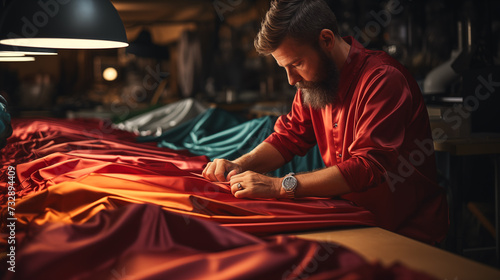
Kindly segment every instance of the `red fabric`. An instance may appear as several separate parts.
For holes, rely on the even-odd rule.
[[[444,189],[435,183],[436,171],[433,144],[427,112],[422,95],[416,83],[407,70],[384,52],[368,50],[350,36],[344,38],[351,46],[350,53],[341,71],[338,100],[334,103],[321,110],[314,110],[303,106],[300,89],[296,94],[291,111],[288,115],[280,117],[275,126],[275,132],[265,140],[278,149],[285,159],[290,160],[294,154],[304,155],[308,149],[317,143],[326,166],[337,165],[353,192],[342,196],[371,211],[375,215],[378,226],[427,242],[441,241],[446,234],[448,222],[447,204]]]
[[[428,275],[410,270],[401,265],[385,268],[377,264],[369,263],[352,251],[336,244],[311,241],[285,236],[277,236],[264,239],[260,239],[236,230],[221,227],[215,223],[187,217],[166,211],[157,206],[149,204],[133,204],[113,211],[105,210],[101,211],[83,224],[50,223],[31,227],[17,255],[16,272],[6,274],[6,280],[21,279],[164,279],[306,279],[409,279],[433,279]]]
[[[389,267],[368,263],[355,253],[338,245],[315,242],[284,236],[256,238],[261,235],[348,225],[374,225],[373,215],[368,211],[345,200],[323,199],[305,199],[294,201],[236,199],[231,194],[227,185],[209,182],[200,175],[207,158],[136,143],[132,135],[111,129],[102,122],[51,120],[14,120],[14,132],[2,154],[2,176],[6,176],[9,166],[16,168],[16,198],[13,212],[15,219],[15,244],[8,243],[11,212],[6,210],[8,178],[3,178],[0,196],[2,202],[0,251],[15,254],[15,272],[8,271],[10,255],[0,256],[0,266],[6,279],[302,279],[307,276],[312,279],[430,279],[427,275],[410,270],[398,264]]]
[[[368,211],[345,200],[319,199],[305,199],[295,202],[287,200],[237,200],[230,192],[227,184],[209,182],[200,175],[203,167],[208,161],[208,157],[177,154],[170,150],[126,141],[130,134],[110,129],[109,133],[96,133],[104,130],[101,123],[91,122],[86,123],[57,120],[34,121],[17,119],[14,123],[15,131],[3,155],[6,160],[3,167],[5,171],[9,165],[17,167],[16,199],[26,198],[17,202],[16,213],[19,218],[19,229],[29,224],[35,216],[45,217],[45,221],[83,222],[102,209],[111,209],[134,203],[154,203],[166,209],[216,221],[254,234],[263,235],[280,232],[350,225],[374,225],[373,215]],[[7,200],[7,178],[4,178],[0,196],[3,206]],[[64,220],[69,216],[72,220]],[[97,132],[92,134],[85,131]],[[5,177],[7,172],[2,172]]]

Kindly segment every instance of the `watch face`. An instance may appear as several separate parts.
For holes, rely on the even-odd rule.
[[[283,179],[283,183],[282,184],[284,189],[288,191],[293,190],[296,188],[297,182],[296,178],[292,176],[288,176]]]

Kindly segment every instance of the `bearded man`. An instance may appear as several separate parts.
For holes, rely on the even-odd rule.
[[[367,50],[352,37],[341,37],[335,16],[324,0],[278,0],[272,2],[255,40],[255,47],[260,54],[273,56],[278,65],[286,69],[289,83],[297,88],[291,111],[277,120],[274,133],[252,151],[235,160],[217,159],[207,164],[202,176],[212,181],[230,182],[232,192],[236,198],[267,198],[290,199],[306,197],[339,197],[371,211],[380,227],[429,243],[438,242],[445,237],[448,225],[448,210],[445,192],[436,182],[436,171],[433,144],[427,110],[419,87],[408,71],[399,63],[384,52]],[[302,174],[290,174],[282,178],[269,177],[264,174],[278,168],[297,155],[303,155],[317,143],[326,168]]]

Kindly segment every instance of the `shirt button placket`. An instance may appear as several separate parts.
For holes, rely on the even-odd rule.
[[[342,156],[342,154],[340,152],[338,148],[338,146],[339,145],[335,144],[335,148],[337,155],[338,153],[338,158],[341,158]],[[337,129],[338,128],[338,124],[336,121],[333,126],[335,128],[333,129]],[[335,131],[334,133],[334,137],[337,138],[338,133]],[[336,140],[335,142],[337,142]]]

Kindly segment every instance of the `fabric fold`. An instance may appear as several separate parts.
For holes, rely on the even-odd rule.
[[[370,226],[375,224],[372,213],[346,200],[310,198],[294,200],[259,200],[237,199],[231,194],[228,184],[210,182],[201,176],[202,168],[209,160],[207,156],[134,142],[134,134],[114,129],[102,121],[48,119],[44,120],[13,120],[14,131],[1,155],[0,191],[2,231],[7,229],[7,217],[15,216],[15,233],[16,273],[6,270],[6,254],[0,255],[0,266],[6,279],[299,279],[304,276],[314,279],[422,279],[421,274],[402,267],[388,268],[368,263],[355,253],[344,248],[285,236],[275,237],[277,233],[358,225]],[[12,249],[3,231],[0,240],[0,251],[5,252]],[[13,182],[14,192],[8,192],[8,170],[16,170]],[[8,209],[6,202],[15,195],[14,211]]]
[[[31,227],[17,256],[16,272],[7,274],[5,279],[151,279],[302,279],[306,278],[311,279],[433,279],[426,274],[409,270],[400,266],[385,268],[378,264],[370,264],[356,253],[337,244],[312,241],[286,236],[277,236],[260,239],[236,230],[222,227],[215,223],[196,219],[187,220],[181,215],[166,211],[157,206],[149,204],[133,204],[113,210],[103,210],[83,224],[48,223]]]
[[[138,138],[138,142],[157,142],[159,147],[165,147],[174,150],[186,150],[195,155],[205,155],[211,159],[222,158],[233,160],[249,152],[254,148],[265,140],[273,131],[275,118],[268,116],[251,120],[245,120],[236,115],[221,109],[211,108],[194,119],[183,124],[164,133],[160,136],[147,136]],[[310,151],[303,156],[298,156],[291,158],[291,161],[275,171],[270,172],[271,175],[281,177],[291,172],[306,172],[319,169],[325,167],[318,149],[315,145]]]

